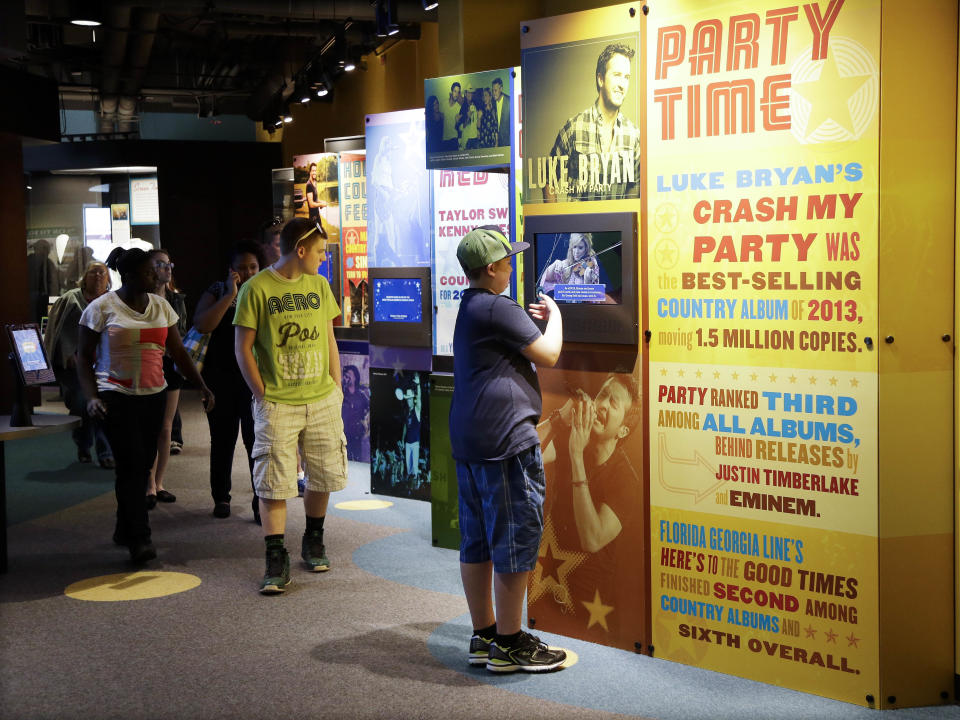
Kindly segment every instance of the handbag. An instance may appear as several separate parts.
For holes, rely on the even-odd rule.
[[[209,344],[210,337],[210,333],[201,333],[193,325],[182,339],[183,346],[191,358],[198,372],[202,371],[203,365]],[[177,366],[178,373],[184,375],[183,371]]]

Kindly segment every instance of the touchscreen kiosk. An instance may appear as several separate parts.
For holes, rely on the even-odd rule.
[[[55,382],[55,377],[52,369],[47,360],[38,326],[33,323],[18,325],[7,325],[6,330],[11,351],[9,357],[14,374],[15,388],[14,400],[11,415],[11,426],[32,426],[30,418],[32,409],[26,394],[26,386],[39,385]]]
[[[369,339],[372,344],[414,347],[432,347],[432,322],[431,301],[432,295],[430,267],[409,267],[405,268],[369,268],[368,273],[371,292],[372,311],[369,327]]]
[[[532,302],[540,292],[553,298],[561,309],[565,341],[619,344],[637,344],[639,337],[638,304],[637,225],[635,213],[606,213],[589,215],[529,216],[525,218],[524,240],[531,244],[532,254],[525,263],[526,302]]]

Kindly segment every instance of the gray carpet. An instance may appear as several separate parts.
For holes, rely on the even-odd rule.
[[[577,651],[580,663],[550,676],[494,676],[464,664],[469,623],[458,580],[456,552],[430,547],[428,504],[400,499],[388,510],[352,512],[331,509],[325,536],[333,570],[311,575],[294,563],[292,587],[284,596],[267,598],[256,592],[263,570],[261,529],[252,522],[248,476],[241,451],[235,458],[233,516],[214,520],[207,481],[207,428],[194,395],[184,397],[185,451],[171,460],[167,488],[178,495],[178,503],[160,506],[150,515],[160,558],[149,569],[189,573],[203,580],[195,589],[165,597],[120,603],[86,602],[64,596],[64,589],[75,581],[128,570],[125,550],[112,545],[114,499],[110,488],[88,474],[80,479],[71,467],[69,435],[54,436],[61,449],[21,460],[40,469],[25,470],[10,515],[24,519],[10,527],[10,573],[0,577],[0,718],[58,718],[606,718],[610,717],[703,718],[860,718],[878,715],[854,706],[553,636],[544,638]],[[367,465],[351,464],[351,486],[332,501],[370,497]],[[880,713],[901,718],[960,718],[957,706]],[[296,559],[303,517],[299,501],[292,501],[286,544]],[[70,505],[49,495],[59,484],[70,497]],[[49,503],[49,512],[13,507]],[[85,498],[71,482],[87,487]]]

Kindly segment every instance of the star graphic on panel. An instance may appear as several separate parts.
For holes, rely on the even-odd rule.
[[[731,376],[733,380],[737,380],[739,379],[739,375],[737,372],[733,372]]]
[[[420,126],[419,123],[411,123],[407,132],[398,134],[403,144],[405,160],[412,162],[418,159],[424,160],[425,150],[425,126]]]
[[[829,379],[829,384],[832,386],[836,386],[838,382],[837,378],[833,377]]]
[[[797,377],[793,375],[789,376],[789,381],[791,384],[795,384],[797,380]]]
[[[702,376],[702,371],[701,371],[698,369],[695,374],[695,375],[697,378],[701,378]]]
[[[655,251],[657,264],[663,269],[668,270],[674,267],[677,262],[679,254],[679,250],[675,242],[670,239],[663,239],[657,245]]]
[[[714,371],[713,376],[714,374],[714,379],[720,379],[720,375],[721,375],[719,371]]]
[[[395,360],[392,366],[391,366],[394,372],[394,377],[397,378],[401,376],[405,370],[406,366],[398,356]]]
[[[597,588],[592,602],[581,601],[581,604],[589,611],[588,629],[595,624],[599,624],[605,631],[609,631],[606,619],[606,616],[614,610],[614,606],[604,605],[601,600],[598,589]]]
[[[370,350],[370,364],[375,367],[382,367],[385,360],[385,348],[371,345]]]
[[[806,128],[806,135],[811,136],[825,121],[832,120],[850,134],[855,134],[855,129],[849,106],[849,99],[873,76],[869,74],[859,75],[841,76],[834,53],[830,52],[828,56],[823,62],[818,80],[792,84],[792,89],[812,104]]]
[[[771,383],[775,383],[777,381],[777,377],[775,374],[771,374],[769,377],[769,379]]]
[[[817,380],[815,376],[810,376],[809,378],[809,382],[811,385],[815,385],[817,382]]]
[[[554,555],[553,548],[549,545],[545,550],[544,554],[538,558],[538,564],[541,569],[541,578],[543,581],[552,580],[559,584],[560,582],[559,568],[563,565],[564,560]]]
[[[757,381],[758,377],[758,375],[755,371],[754,373],[751,373],[750,377],[753,382]]]
[[[855,378],[850,378],[850,383],[852,387],[858,387],[859,383],[859,381]]]
[[[674,205],[667,203],[657,208],[655,212],[654,219],[655,227],[661,232],[666,233],[671,232],[677,228],[679,217],[679,212]]]
[[[667,372],[666,368],[661,368],[660,372],[661,376],[667,376],[668,372]]]
[[[836,643],[836,639],[838,636],[838,634],[834,632],[831,627],[825,634],[826,640],[829,643]]]
[[[805,629],[806,637],[809,638],[815,638],[817,631],[809,624]]]
[[[686,372],[682,369],[678,369],[677,373],[678,375],[678,377],[684,377],[685,373]]]
[[[846,637],[848,641],[848,646],[859,647],[858,643],[859,643],[860,639],[858,638],[851,632],[851,635]]]
[[[552,518],[548,517],[545,521],[538,561],[530,577],[528,589],[528,602],[532,604],[546,593],[551,593],[559,604],[568,604],[572,602],[566,578],[587,558],[586,554],[562,549],[557,540]]]

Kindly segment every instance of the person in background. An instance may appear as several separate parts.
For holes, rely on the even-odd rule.
[[[290,561],[284,543],[288,499],[297,497],[296,476],[297,446],[301,447],[309,481],[303,499],[307,525],[301,543],[301,556],[309,571],[322,572],[331,569],[323,540],[323,528],[330,493],[345,488],[347,477],[346,441],[343,434],[340,360],[332,324],[340,312],[326,279],[317,273],[325,257],[325,232],[320,224],[296,217],[285,225],[281,235],[282,259],[241,286],[234,319],[236,360],[254,399],[254,480],[260,503],[265,549],[266,568],[259,592],[269,595],[283,593],[290,580]],[[307,303],[285,303],[276,299],[283,297],[306,297]]]
[[[419,467],[422,399],[419,373],[414,373],[414,388],[407,388],[403,394],[402,405],[402,417],[405,464],[406,477],[411,490],[419,489],[420,483]]]
[[[492,99],[494,107],[496,111],[498,127],[498,146],[509,146],[511,143],[511,134],[510,121],[511,103],[510,96],[503,92],[503,81],[498,77],[492,81]]]
[[[490,148],[498,146],[498,127],[496,109],[493,103],[491,88],[482,88],[482,106],[478,113],[479,145],[482,148]]]
[[[360,373],[357,367],[353,365],[344,365],[342,378],[344,431],[347,439],[347,449],[348,459],[358,461],[365,460],[362,456],[363,440],[369,433],[369,396],[361,385]]]
[[[233,458],[239,429],[250,469],[252,486],[253,463],[254,425],[251,407],[252,395],[240,371],[234,351],[234,337],[233,322],[239,288],[260,270],[259,247],[251,241],[243,240],[234,245],[230,252],[228,269],[225,280],[214,282],[201,296],[194,315],[194,325],[199,332],[211,334],[201,374],[218,400],[216,407],[207,414],[210,433],[210,486],[214,504],[213,515],[217,518],[227,518],[230,514]],[[255,521],[260,522],[258,499],[254,488],[252,505]]]
[[[470,665],[485,665],[490,672],[540,672],[559,668],[566,659],[566,652],[550,648],[520,627],[528,576],[536,565],[543,528],[544,472],[537,428],[543,404],[535,364],[551,367],[558,361],[562,345],[561,315],[554,301],[541,293],[540,303],[530,304],[530,314],[547,322],[543,335],[520,305],[501,294],[509,285],[513,256],[530,246],[526,243],[510,243],[497,227],[475,228],[461,240],[456,255],[470,283],[461,300],[454,332],[454,389],[449,420],[451,445],[457,472],[461,537],[460,556],[461,577],[473,627],[468,656]],[[496,599],[496,613],[491,595],[491,583]]]
[[[442,150],[444,125],[444,118],[440,108],[440,104],[438,98],[434,95],[430,95],[426,104],[426,114],[425,127],[427,152],[437,152]]]
[[[158,449],[148,485],[147,494],[147,509],[153,509],[158,502],[171,503],[176,502],[176,496],[162,487],[166,468],[171,452],[171,439],[173,423],[178,410],[180,394],[184,381],[183,376],[177,371],[173,358],[168,354],[163,355],[163,369],[166,382],[166,404],[158,440]],[[170,260],[168,251],[161,249],[148,251],[148,255],[154,263],[157,282],[153,292],[169,303],[178,317],[177,328],[181,339],[188,329],[184,294],[171,289],[173,264]]]
[[[480,106],[480,98],[470,84],[467,89],[465,100],[463,104],[458,125],[460,129],[459,150],[474,149],[478,146],[478,113]]]
[[[458,121],[461,113],[463,102],[463,98],[461,92],[461,84],[457,82],[452,83],[447,103],[443,104],[441,108],[444,119],[443,137],[442,144],[444,150],[457,150],[459,145]]]
[[[317,163],[310,163],[308,170],[308,174],[309,178],[305,190],[305,198],[308,209],[309,218],[315,221],[319,220],[322,207],[323,209],[327,204],[319,199],[317,167]]]
[[[282,229],[282,219],[278,216],[271,221],[273,222],[264,229],[261,237],[258,241],[260,248],[260,256],[263,262],[263,267],[269,266],[278,261],[281,255],[280,244],[280,233]]]
[[[119,272],[122,284],[118,290],[106,293],[89,304],[81,315],[77,368],[89,415],[102,423],[114,453],[116,473],[117,520],[113,538],[115,543],[127,546],[133,563],[142,564],[156,557],[149,524],[146,495],[147,484],[157,451],[157,441],[166,403],[163,357],[166,351],[199,389],[204,407],[208,411],[214,407],[214,399],[183,346],[177,327],[177,315],[167,301],[152,293],[158,283],[154,259],[142,250],[117,248],[109,255],[107,266]]]
[[[57,301],[51,310],[44,337],[44,344],[53,369],[59,384],[64,402],[71,414],[81,418],[81,426],[73,430],[73,439],[77,447],[78,460],[82,463],[91,463],[91,446],[95,447],[100,466],[107,469],[115,468],[113,454],[106,436],[99,422],[89,416],[78,378],[76,353],[79,336],[79,321],[88,304],[108,291],[111,287],[108,269],[102,262],[92,262],[87,267],[78,287],[67,291]]]

